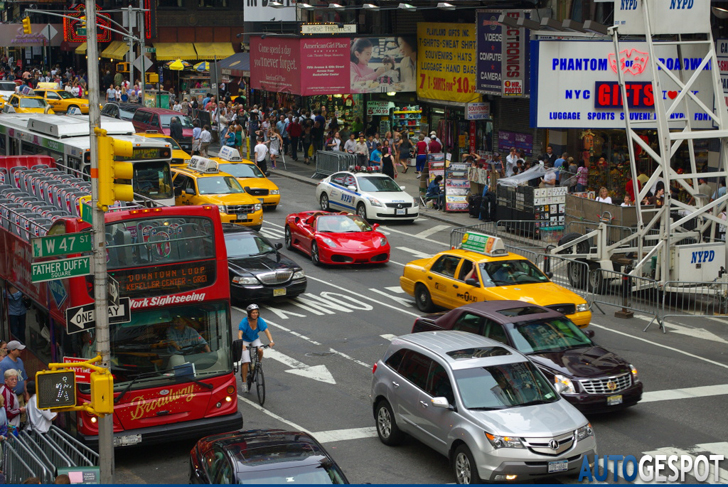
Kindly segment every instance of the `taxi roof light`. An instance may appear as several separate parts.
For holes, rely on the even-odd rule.
[[[217,162],[211,159],[206,158],[199,156],[192,156],[187,165],[190,170],[192,170],[203,173],[212,174],[219,172],[219,166]]]
[[[462,238],[460,248],[466,250],[477,252],[489,256],[495,257],[509,255],[501,238],[491,236],[475,232],[466,232]]]
[[[217,158],[232,162],[242,162],[242,158],[238,150],[228,146],[224,146],[219,150]]]

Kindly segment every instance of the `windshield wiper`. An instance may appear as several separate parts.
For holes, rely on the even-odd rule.
[[[505,408],[491,407],[469,407],[471,408],[466,408],[470,410],[484,411],[497,410],[503,409]]]
[[[120,401],[131,388],[134,384],[139,382],[144,379],[147,379],[161,377],[164,373],[174,372],[175,369],[167,369],[169,370],[158,371],[139,374],[134,377],[124,389],[121,394],[114,399],[115,404],[119,403]],[[210,390],[215,387],[211,384],[205,383],[197,379],[191,378],[190,380],[207,389]]]
[[[535,405],[544,404],[548,403],[548,401],[541,399],[539,400],[535,400],[520,404],[519,406],[526,406]]]

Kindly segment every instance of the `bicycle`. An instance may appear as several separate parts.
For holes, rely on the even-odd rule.
[[[261,345],[260,347],[248,346],[248,348],[250,355],[250,360],[248,372],[246,379],[246,384],[249,392],[251,389],[252,383],[255,382],[259,405],[263,406],[265,401],[265,383],[264,374],[262,366],[262,361],[259,361],[258,356],[258,348],[264,349],[269,347],[271,345]]]

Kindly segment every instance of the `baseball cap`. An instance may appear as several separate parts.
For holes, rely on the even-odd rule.
[[[16,340],[12,340],[14,341],[10,341],[7,345],[7,349],[8,351],[17,350],[23,350],[27,347]]]
[[[433,131],[429,134],[432,136],[436,136],[437,135],[436,132],[437,131]]]
[[[497,152],[494,152],[493,155],[495,157],[497,157],[501,155]]]

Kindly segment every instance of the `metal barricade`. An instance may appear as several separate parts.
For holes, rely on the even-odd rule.
[[[61,447],[60,447],[46,435],[33,431],[29,434],[33,440],[49,461],[51,465],[55,465],[57,467],[70,467],[75,465],[67,454],[66,456]]]
[[[82,443],[78,440],[53,424],[46,435],[50,440],[55,442],[76,466],[97,466],[99,457],[98,453]]]
[[[725,319],[728,324],[728,282],[701,282],[667,281],[665,285],[661,305],[660,324],[664,332],[664,324],[669,317],[692,316],[710,316]]]
[[[578,260],[565,256],[546,254],[539,254],[542,261],[540,267],[542,271],[550,277],[551,281],[578,294],[588,301],[590,292],[588,285],[589,264],[582,260]]]
[[[40,452],[37,446],[28,436],[21,433],[18,437],[12,434],[8,435],[8,439],[3,443],[4,455],[4,460],[3,465],[6,477],[6,483],[22,483],[27,477],[36,477],[40,479],[42,483],[53,483],[55,479],[56,468],[47,462],[47,457]]]
[[[339,151],[317,151],[316,156],[316,171],[312,177],[313,178],[324,177],[329,176],[337,172],[346,170],[351,166],[357,165],[357,159],[356,154],[350,154]]]
[[[590,305],[595,305],[604,313],[598,304],[612,306],[627,311],[639,312],[653,317],[652,321],[648,324],[645,330],[656,320],[660,320],[660,290],[659,282],[651,278],[635,276],[620,272],[594,268],[589,271],[587,283],[590,294]]]

